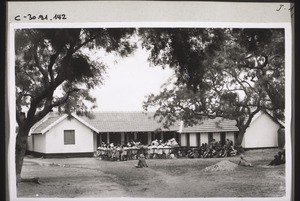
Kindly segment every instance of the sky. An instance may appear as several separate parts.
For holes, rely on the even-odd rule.
[[[107,72],[104,80],[104,84],[97,88],[90,93],[97,98],[97,107],[94,111],[143,111],[142,104],[145,99],[145,96],[151,93],[158,93],[162,84],[173,74],[173,70],[169,69],[170,68],[163,69],[159,66],[151,66],[147,60],[148,55],[146,51],[138,49],[135,54],[129,57],[119,59],[117,64],[113,62],[113,58],[109,57],[104,61],[108,66]]]

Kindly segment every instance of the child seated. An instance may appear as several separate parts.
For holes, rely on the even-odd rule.
[[[279,158],[280,164],[284,164],[285,162],[285,156],[284,152],[278,152],[278,156]]]
[[[230,156],[236,156],[237,154],[237,150],[234,149],[234,146],[230,146],[230,150],[229,148],[230,152]]]
[[[138,159],[138,164],[134,166],[137,168],[149,167],[148,166],[146,162],[145,158],[143,154],[140,154],[139,158]]]
[[[242,166],[246,166],[253,167],[253,165],[249,162],[246,160],[245,160],[243,155],[240,156],[241,159],[238,164],[238,165]]]
[[[121,154],[121,160],[124,161],[128,159],[128,147],[126,146],[123,147],[123,152]]]
[[[267,166],[273,166],[282,164],[280,159],[278,155],[275,155],[274,158]]]

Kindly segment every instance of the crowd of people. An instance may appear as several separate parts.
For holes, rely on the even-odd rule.
[[[227,139],[224,145],[214,139],[213,138],[209,144],[203,143],[200,147],[194,148],[180,147],[174,138],[164,141],[156,139],[152,141],[150,145],[144,145],[138,141],[131,140],[127,143],[121,145],[112,143],[108,144],[102,143],[100,147],[98,147],[96,155],[99,159],[103,160],[122,161],[137,159],[142,153],[146,160],[147,159],[168,159],[185,157],[192,158],[208,158],[225,157],[234,156],[240,153],[238,151],[234,146],[231,140]]]
[[[209,144],[205,143],[203,143],[200,147],[191,149],[182,149],[180,154],[182,157],[195,158],[218,158],[234,156],[241,153],[237,150],[232,141],[228,139],[226,140],[225,144],[221,145],[223,144],[219,141],[217,141],[214,139],[213,138]]]
[[[130,140],[129,142],[121,145],[119,144],[114,145],[114,143],[107,144],[103,143],[101,145],[97,150],[97,155],[100,159],[104,160],[121,161],[136,159],[142,154],[148,159],[161,158],[168,158],[172,157],[173,154],[174,156],[175,149],[179,146],[175,139],[173,138],[163,143],[162,140],[153,140],[151,144],[149,145],[144,145],[140,143],[142,142]]]

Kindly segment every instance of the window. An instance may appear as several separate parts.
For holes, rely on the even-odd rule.
[[[64,130],[64,145],[76,144],[75,143],[75,130]]]

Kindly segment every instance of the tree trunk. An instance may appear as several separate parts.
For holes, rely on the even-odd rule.
[[[236,145],[241,145],[244,137],[244,135],[246,131],[247,130],[242,129],[240,130],[239,131],[238,136],[236,141]]]
[[[26,150],[27,144],[27,139],[29,131],[28,129],[24,129],[20,128],[17,135],[16,139],[15,156],[16,174],[17,183],[19,183],[21,180],[21,174],[23,163],[24,158]]]

